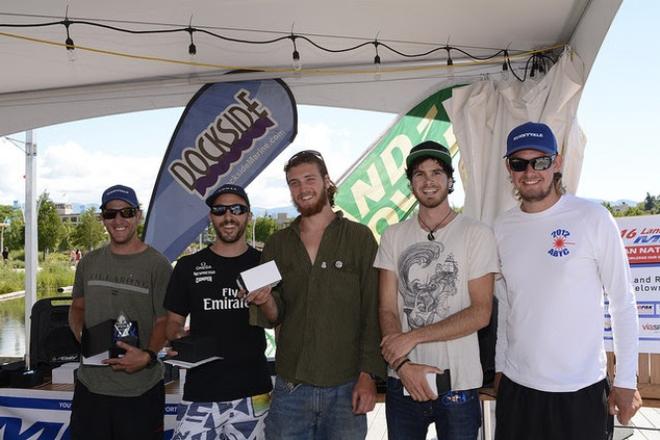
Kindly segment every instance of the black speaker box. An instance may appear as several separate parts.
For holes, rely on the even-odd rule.
[[[32,308],[30,330],[30,347],[31,369],[51,369],[59,366],[64,363],[80,361],[80,345],[69,328],[68,321],[68,313],[71,302],[71,297],[49,297],[37,301]]]

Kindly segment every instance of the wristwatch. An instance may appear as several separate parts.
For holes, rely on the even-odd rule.
[[[150,359],[148,363],[147,363],[146,367],[151,367],[153,366],[158,362],[156,353],[153,351],[149,349],[144,349],[143,351],[150,355]]]

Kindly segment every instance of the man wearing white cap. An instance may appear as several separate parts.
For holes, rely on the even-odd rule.
[[[496,440],[536,439],[598,440],[611,438],[613,422],[611,414],[617,414],[620,423],[627,424],[642,403],[636,385],[638,323],[636,305],[625,251],[615,222],[607,210],[598,204],[566,194],[561,182],[562,157],[558,154],[556,138],[546,124],[528,122],[513,129],[507,138],[506,166],[520,204],[499,217],[494,227],[506,291],[499,294],[499,316],[496,361],[499,383],[496,411]],[[608,296],[616,358],[616,373],[611,391],[606,378],[607,365],[603,339],[604,311],[604,293]]]

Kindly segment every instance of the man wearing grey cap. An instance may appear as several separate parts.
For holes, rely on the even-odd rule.
[[[88,329],[109,320],[115,321],[114,329],[121,337],[126,333],[133,337],[134,345],[119,341],[115,344],[125,353],[103,360],[101,365],[92,365],[84,360],[78,370],[72,406],[70,429],[72,439],[163,439],[164,391],[161,366],[155,355],[164,346],[166,315],[162,304],[172,267],[166,258],[138,238],[137,231],[142,215],[135,191],[125,185],[115,185],[105,190],[102,196],[101,217],[110,239],[109,245],[87,253],[77,266],[72,294],[73,300],[69,313],[69,326],[79,341],[84,327]]]
[[[211,339],[221,360],[213,361],[188,370],[182,400],[178,407],[177,424],[173,439],[196,438],[250,440],[264,440],[264,422],[268,411],[272,386],[265,351],[266,345],[264,328],[249,325],[249,305],[239,294],[237,279],[240,273],[259,264],[261,253],[246,243],[246,228],[251,217],[249,199],[243,187],[226,183],[217,189],[205,200],[210,209],[209,218],[216,232],[216,239],[214,243],[194,254],[180,258],[171,277],[164,305],[168,309],[167,334],[169,341],[188,335]],[[187,332],[183,324],[190,315],[190,327]]]
[[[508,136],[505,164],[520,205],[499,216],[494,226],[505,289],[498,289],[499,311],[496,363],[498,374],[496,440],[548,439],[597,440],[612,438],[613,414],[617,414],[620,422],[626,425],[642,403],[636,385],[638,323],[636,304],[626,255],[617,226],[609,212],[601,205],[566,194],[561,182],[562,157],[558,153],[555,135],[547,124],[528,122],[513,129]],[[616,373],[611,391],[606,376],[607,365],[603,339],[604,313],[604,294],[609,302],[608,312],[611,316],[616,360]]]
[[[419,204],[419,211],[409,219],[386,229],[383,234],[374,266],[380,269],[379,319],[383,337],[381,345],[384,358],[389,363],[386,400],[386,414],[389,440],[424,440],[430,423],[435,423],[438,438],[450,440],[476,440],[481,422],[480,402],[477,389],[482,386],[483,374],[480,359],[477,331],[488,325],[491,315],[494,275],[497,270],[497,256],[492,231],[486,225],[456,212],[449,206],[448,195],[453,189],[453,167],[448,149],[435,141],[426,141],[414,147],[406,159],[406,174],[413,193]]]

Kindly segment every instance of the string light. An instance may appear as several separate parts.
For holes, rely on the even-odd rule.
[[[290,37],[291,40],[293,45],[292,60],[293,69],[297,72],[301,71],[302,67],[302,64],[300,60],[300,55],[297,49],[296,40],[297,36],[293,34]]]
[[[197,51],[196,46],[194,43],[193,36],[193,32],[195,32],[195,29],[189,26],[187,29],[189,33],[190,37],[190,43],[188,49],[188,53],[191,55],[196,55]]]
[[[91,21],[75,20],[68,20],[68,9],[64,20],[40,23],[13,24],[9,23],[0,23],[0,27],[31,28],[54,26],[61,25],[65,27],[66,35],[65,46],[69,54],[73,54],[76,47],[70,33],[70,28],[72,24],[96,27],[123,33],[136,34],[156,34],[186,32],[189,36],[188,54],[196,56],[197,50],[194,40],[193,33],[197,32],[226,41],[236,43],[254,45],[275,44],[287,39],[291,41],[293,46],[292,57],[293,69],[298,73],[302,68],[301,57],[296,40],[303,40],[318,49],[330,53],[338,53],[355,51],[367,45],[373,45],[376,53],[374,57],[374,64],[377,68],[376,74],[380,75],[382,62],[379,49],[383,48],[398,56],[405,58],[419,58],[426,57],[438,51],[443,50],[447,53],[446,63],[451,74],[455,67],[451,52],[455,50],[471,60],[482,61],[487,61],[499,56],[503,57],[502,66],[502,72],[510,72],[520,81],[525,81],[528,71],[530,77],[534,77],[537,71],[544,74],[547,70],[547,63],[553,64],[555,60],[545,53],[535,52],[528,58],[522,77],[512,70],[511,55],[508,49],[501,49],[488,56],[478,56],[470,53],[460,47],[447,44],[433,48],[425,52],[411,53],[399,50],[389,44],[378,41],[377,37],[372,41],[367,41],[348,47],[338,49],[326,47],[301,34],[295,34],[292,27],[291,34],[282,36],[267,40],[250,40],[231,37],[213,32],[203,28],[197,28],[190,25],[186,27],[177,28],[134,30]],[[549,52],[557,47],[545,49]],[[527,52],[522,50],[515,53],[522,53]],[[529,68],[531,62],[531,71]]]

